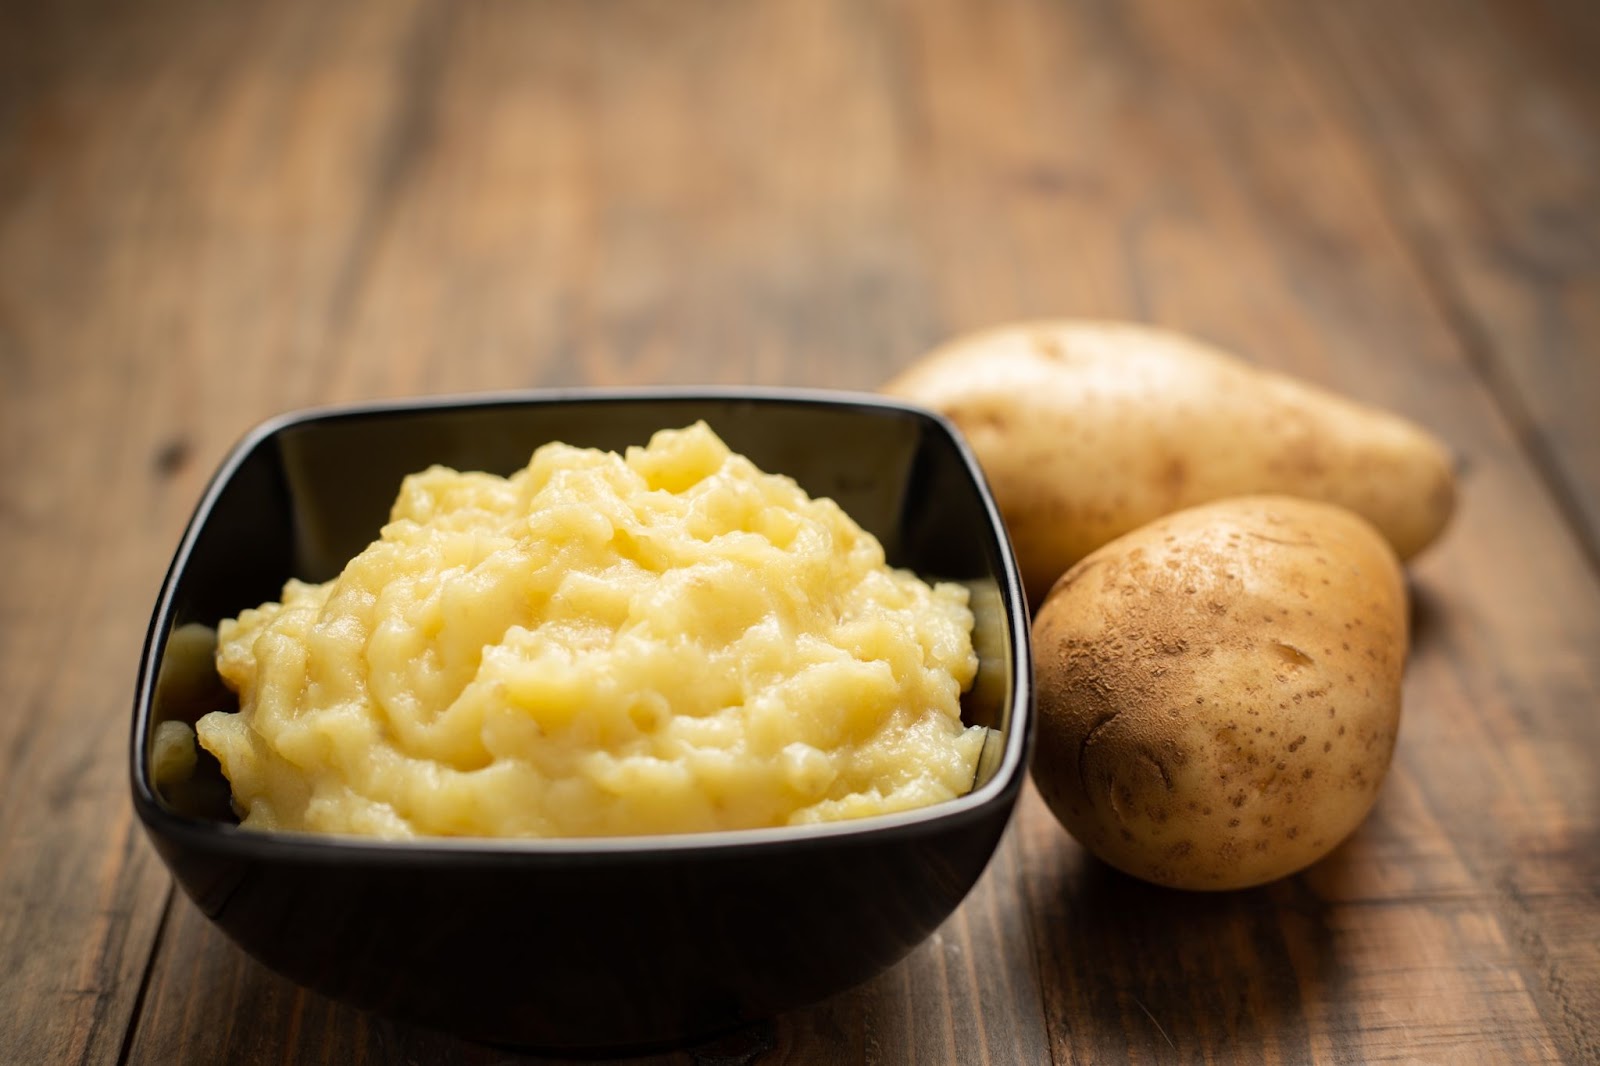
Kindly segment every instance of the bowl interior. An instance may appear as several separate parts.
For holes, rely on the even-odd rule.
[[[213,481],[177,553],[152,624],[136,703],[133,780],[144,815],[224,823],[233,821],[219,767],[204,751],[190,785],[158,791],[153,785],[148,756],[156,724],[169,719],[192,720],[227,694],[218,689],[196,700],[192,686],[162,684],[175,629],[190,622],[209,625],[279,595],[286,578],[325,581],[379,534],[402,477],[433,464],[505,474],[522,467],[537,447],[551,441],[616,450],[646,443],[654,432],[704,419],[729,445],[766,471],[792,476],[811,496],[828,496],[883,542],[890,564],[912,569],[925,578],[961,581],[971,589],[980,674],[963,702],[963,719],[995,730],[981,760],[973,794],[953,803],[978,802],[1021,775],[1025,753],[1024,686],[1028,675],[1024,602],[999,517],[970,455],[945,422],[896,402],[842,394],[674,392],[565,393],[377,405],[287,417],[261,428],[235,450]]]

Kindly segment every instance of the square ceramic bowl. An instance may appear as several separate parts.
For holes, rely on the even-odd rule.
[[[999,516],[972,456],[949,424],[924,410],[879,398],[827,392],[650,390],[625,392],[557,392],[383,404],[286,416],[257,429],[236,448],[215,476],[182,539],[156,606],[143,656],[133,717],[131,771],[134,804],[154,844],[187,895],[239,945],[269,967],[330,997],[489,1043],[549,1049],[617,1050],[678,1043],[812,1002],[865,980],[901,959],[951,913],[984,870],[1024,780],[1031,728],[1028,617],[1014,562]],[[194,779],[180,790],[157,788],[151,766],[152,739],[159,723],[195,713],[160,682],[174,632],[189,622],[210,625],[278,595],[287,577],[324,581],[377,535],[402,476],[435,463],[507,474],[547,441],[619,449],[700,418],[764,470],[791,475],[813,496],[831,496],[883,542],[891,564],[970,586],[981,669],[962,706],[965,721],[992,729],[970,794],[917,811],[814,826],[667,836],[548,840],[432,839],[404,842],[243,830],[235,823],[215,760],[203,752]]]

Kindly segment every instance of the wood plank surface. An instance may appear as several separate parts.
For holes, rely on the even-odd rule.
[[[1463,354],[1489,381],[1509,422],[1585,540],[1593,562],[1600,559],[1600,430],[1592,412],[1600,405],[1600,361],[1592,356],[1600,340],[1600,212],[1600,82],[1592,76],[1592,44],[1600,33],[1600,14],[1592,3],[1430,0],[1420,4],[1319,5],[1314,17],[1279,25],[1326,99],[1364,140],[1368,167],[1384,193],[1385,209],[1425,278],[1428,294],[1460,343]]]
[[[872,388],[946,336],[1011,319],[1055,315],[1131,318],[1176,327],[1418,420],[1464,459],[1462,507],[1446,539],[1413,566],[1414,643],[1396,763],[1370,819],[1336,854],[1299,876],[1250,892],[1195,896],[1143,886],[1088,859],[1029,791],[989,871],[957,914],[906,961],[860,988],[714,1043],[647,1061],[721,1063],[1600,1062],[1600,428],[1600,158],[1600,19],[1578,0],[1296,4],[1266,0],[880,0],[242,3],[157,0],[132,7],[77,1],[0,9],[0,555],[14,561],[0,608],[0,1062],[538,1062],[353,1010],[293,987],[225,941],[169,881],[131,816],[124,773],[127,714],[142,633],[167,560],[208,475],[238,435],[270,413],[343,400],[546,385],[714,382]]]

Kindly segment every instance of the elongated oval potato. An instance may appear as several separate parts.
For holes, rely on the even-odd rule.
[[[1282,493],[1336,503],[1367,517],[1405,559],[1438,537],[1454,507],[1451,455],[1433,436],[1400,417],[1364,406],[1308,384],[1251,367],[1216,349],[1176,333],[1132,324],[1045,320],[957,338],[886,384],[883,391],[942,411],[964,431],[984,468],[1010,532],[1030,598],[1036,605],[1058,575],[1102,544],[1163,514],[1215,499],[1249,493]]]
[[[1357,827],[1370,808],[1389,764],[1400,718],[1402,669],[1407,649],[1406,600],[1400,564],[1387,544],[1365,520],[1337,506],[1287,497],[1249,497],[1215,502],[1168,516],[1097,549],[1061,578],[1042,605],[1033,626],[1039,735],[1031,773],[1049,807],[1080,844],[1125,873],[1186,890],[1253,886],[1292,873],[1321,858]]]

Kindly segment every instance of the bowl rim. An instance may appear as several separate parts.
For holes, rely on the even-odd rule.
[[[135,810],[152,834],[238,857],[347,861],[353,854],[388,863],[547,857],[604,861],[769,848],[931,830],[986,817],[994,805],[1012,805],[1025,778],[1033,731],[1030,621],[1014,552],[992,493],[970,446],[953,423],[934,410],[879,394],[812,388],[716,386],[647,386],[618,388],[588,387],[507,390],[379,400],[296,409],[263,420],[241,437],[214,471],[189,519],[165,575],[141,650],[130,734],[130,776]],[[784,404],[904,415],[936,427],[953,445],[976,489],[998,551],[1001,601],[1013,637],[1007,666],[1013,674],[1009,727],[998,766],[988,782],[967,794],[911,810],[805,825],[682,833],[569,838],[421,837],[398,839],[279,830],[261,831],[181,814],[157,798],[142,740],[149,733],[158,664],[153,661],[154,648],[172,626],[178,577],[187,566],[198,537],[222,493],[251,453],[276,435],[303,424],[430,412],[575,403],[618,404],[661,401]]]

